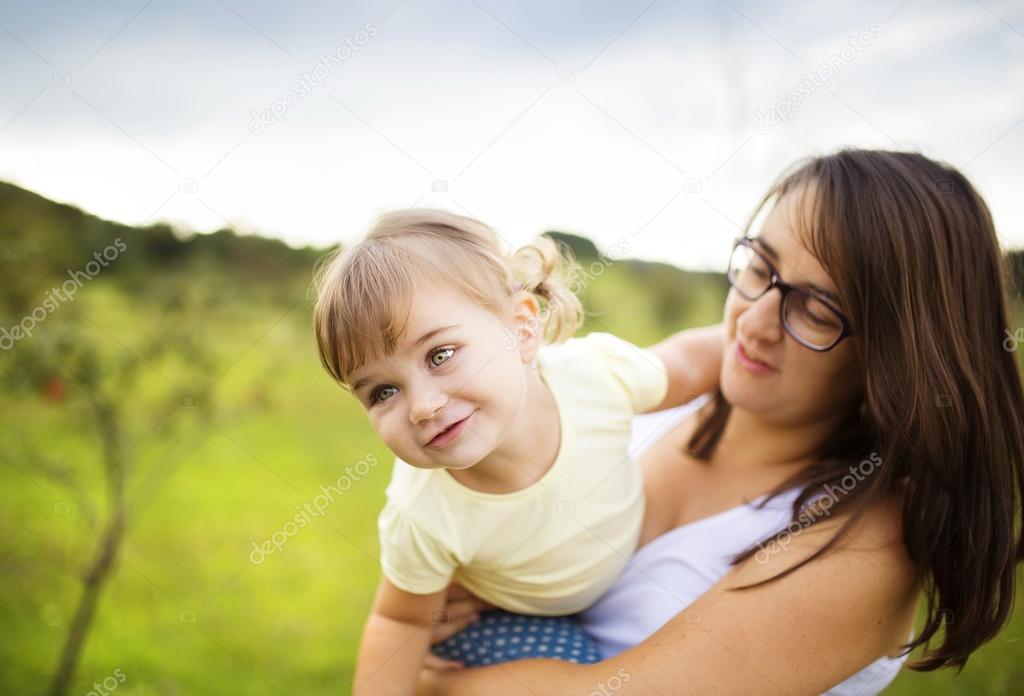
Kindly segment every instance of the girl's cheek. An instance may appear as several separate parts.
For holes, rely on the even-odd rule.
[[[394,427],[387,418],[381,418],[380,416],[371,417],[371,425],[385,443],[392,441],[394,434]]]
[[[388,448],[393,450],[400,449],[402,440],[401,439],[400,434],[391,429],[390,431],[386,430],[379,431],[380,438]]]

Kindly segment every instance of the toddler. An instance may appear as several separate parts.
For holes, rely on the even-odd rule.
[[[379,519],[382,577],[357,660],[356,683],[361,693],[411,693],[428,652],[432,626],[443,613],[447,586],[454,581],[500,609],[531,616],[563,616],[584,610],[614,583],[636,548],[644,515],[643,477],[627,451],[633,415],[671,407],[711,388],[717,379],[722,338],[716,329],[683,332],[650,349],[642,349],[605,332],[570,339],[584,316],[579,300],[570,290],[574,265],[547,236],[511,254],[505,254],[494,231],[478,221],[441,211],[416,209],[385,214],[362,242],[331,257],[318,274],[314,324],[320,357],[328,373],[359,400],[376,432],[396,457],[386,503]]]

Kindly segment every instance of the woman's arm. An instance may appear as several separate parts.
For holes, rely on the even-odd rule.
[[[907,637],[913,620],[917,594],[912,567],[900,540],[899,510],[893,505],[871,510],[836,548],[783,578],[746,590],[730,589],[769,578],[801,561],[831,537],[841,520],[826,520],[792,537],[787,548],[771,553],[763,564],[752,557],[736,567],[706,593],[641,644],[603,663],[583,666],[543,660],[520,661],[491,667],[432,674],[434,694],[561,694],[611,691],[611,683],[617,696],[693,693],[738,694],[819,694],[886,654],[894,654]]]
[[[709,391],[718,384],[724,343],[724,324],[681,331],[650,347],[651,351],[658,355],[665,365],[668,377],[668,391],[664,400],[649,411],[657,411],[681,405]]]

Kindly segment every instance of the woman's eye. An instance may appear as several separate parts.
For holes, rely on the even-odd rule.
[[[397,388],[389,385],[384,385],[373,390],[370,396],[371,405],[384,401],[392,396],[397,392]]]
[[[444,364],[455,354],[455,348],[444,348],[432,352],[429,357],[429,360],[432,366],[438,367]]]
[[[817,313],[806,308],[804,312],[809,321],[813,324],[820,327],[833,326],[837,324],[837,322],[834,317],[828,314]]]
[[[754,274],[757,278],[762,279],[770,276],[769,268],[765,264],[757,258],[753,259],[748,267],[749,271]]]

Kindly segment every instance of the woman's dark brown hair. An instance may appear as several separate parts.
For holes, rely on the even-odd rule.
[[[833,491],[853,465],[873,456],[886,463],[834,503],[829,513],[850,513],[836,535],[811,557],[773,578],[782,577],[829,550],[872,505],[893,494],[901,496],[903,540],[928,601],[925,626],[904,650],[925,646],[923,658],[909,666],[922,671],[948,666],[962,669],[971,653],[998,633],[1010,617],[1014,599],[1016,566],[1024,557],[1022,502],[1024,495],[1024,399],[1020,374],[1012,353],[1002,347],[1009,327],[1006,260],[1001,251],[988,207],[960,172],[916,153],[860,150],[846,150],[798,163],[770,189],[751,218],[786,194],[808,195],[812,198],[805,235],[808,245],[835,283],[842,307],[853,323],[855,345],[864,369],[864,400],[821,454],[818,462],[778,488],[802,487],[793,510],[794,519],[830,485]],[[706,407],[688,446],[694,457],[709,460],[728,421],[730,407],[719,391]],[[736,557],[737,563],[782,536],[783,532]]]

